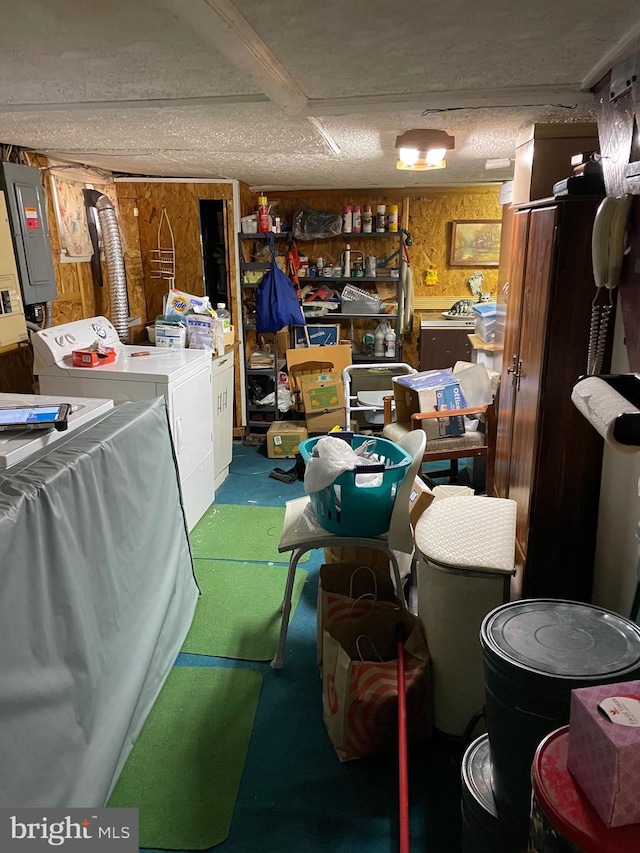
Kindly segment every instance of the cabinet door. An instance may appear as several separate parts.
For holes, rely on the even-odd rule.
[[[512,249],[509,278],[498,295],[498,301],[506,312],[504,335],[503,364],[499,394],[494,482],[494,492],[497,497],[505,498],[509,497],[509,485],[511,454],[514,397],[516,391],[517,377],[513,371],[517,367],[521,320],[523,290],[529,228],[529,211],[523,210],[516,212],[513,217]]]
[[[212,366],[214,466],[217,486],[221,484],[222,480],[218,483],[218,476],[229,467],[232,457],[233,427],[234,373],[234,356],[232,352],[223,356],[213,359]]]
[[[434,328],[422,327],[420,334],[420,370],[445,369],[451,369],[457,361],[471,361],[471,345],[468,339],[469,333],[473,331],[473,327],[465,328]]]
[[[509,484],[509,497],[517,502],[516,536],[526,555],[532,485],[538,462],[537,438],[547,334],[548,307],[554,257],[557,205],[533,210],[530,214],[522,302],[520,344],[518,351],[518,376],[514,401]]]
[[[210,452],[212,445],[212,417],[209,402],[211,395],[211,376],[210,365],[178,384],[169,386],[170,408],[170,419],[180,477],[184,479],[206,456]]]

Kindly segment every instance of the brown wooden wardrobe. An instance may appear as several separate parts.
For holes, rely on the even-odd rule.
[[[591,264],[591,230],[600,199],[589,197],[571,197],[564,199],[548,199],[515,206],[510,276],[507,292],[503,365],[499,399],[494,494],[517,501],[516,563],[523,568],[522,596],[563,598],[590,602],[591,597],[603,440],[570,401],[573,386],[586,369],[591,309],[595,288]]]

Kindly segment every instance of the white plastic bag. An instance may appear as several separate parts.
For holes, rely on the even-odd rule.
[[[487,368],[483,365],[464,362],[456,362],[452,372],[459,384],[467,407],[472,408],[492,404],[491,380]]]
[[[370,464],[378,464],[378,459],[371,453],[368,458],[358,453],[343,439],[328,435],[318,440],[314,448],[314,452],[306,465],[304,482],[305,492],[309,494],[320,491],[329,486],[345,471],[353,470],[358,466]],[[383,474],[377,472],[370,474],[356,474],[356,482],[358,486],[372,486],[381,485]]]

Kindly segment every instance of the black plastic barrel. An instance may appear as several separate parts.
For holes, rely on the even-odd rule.
[[[522,827],[501,819],[498,814],[493,792],[491,759],[488,735],[484,734],[472,742],[464,754],[461,770],[462,784],[462,853],[517,853],[525,850],[528,831],[528,823]]]
[[[529,813],[531,793],[530,771],[536,748],[546,735],[569,722],[570,694],[576,688],[640,678],[640,628],[632,622],[608,610],[578,602],[550,599],[531,599],[505,604],[491,611],[483,621],[480,633],[484,662],[487,727],[492,756],[493,790],[499,808],[513,813],[515,819],[525,819]]]

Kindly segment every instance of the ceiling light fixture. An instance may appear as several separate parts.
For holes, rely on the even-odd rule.
[[[455,138],[442,130],[426,129],[417,129],[407,131],[396,138],[395,146],[398,151],[397,169],[408,170],[425,170],[446,168],[445,160],[446,152],[455,148]]]

